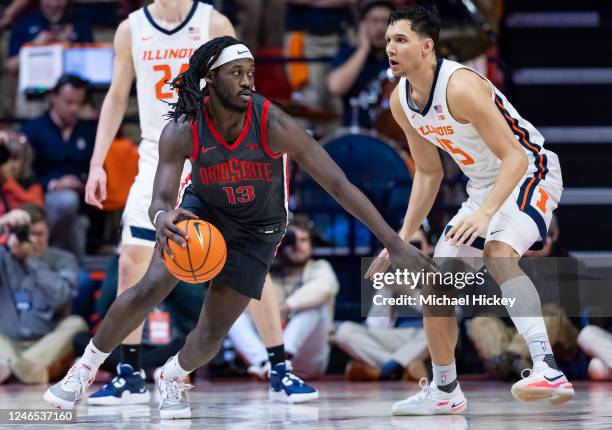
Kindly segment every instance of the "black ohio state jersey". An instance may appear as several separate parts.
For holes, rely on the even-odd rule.
[[[288,186],[287,171],[287,154],[271,153],[267,138],[267,124],[270,101],[258,94],[253,93],[247,109],[244,126],[238,138],[232,143],[226,142],[215,127],[205,108],[201,110],[192,126],[194,146],[191,158],[192,164],[192,183],[193,191],[206,206],[237,224],[260,235],[268,235],[275,236],[284,232],[287,219]]]

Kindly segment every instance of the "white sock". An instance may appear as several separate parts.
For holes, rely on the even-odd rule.
[[[518,331],[527,343],[533,362],[544,361],[547,355],[553,355],[542,314],[540,298],[534,284],[527,275],[522,275],[506,281],[500,285],[503,297],[516,298],[514,306],[507,306],[507,311]],[[552,367],[556,367],[556,362],[553,366],[554,359],[549,363],[547,359],[547,364]]]
[[[168,361],[163,367],[162,372],[164,379],[169,379],[178,378],[182,381],[190,372],[190,371],[183,369],[179,363],[178,357],[178,353],[172,357]]]
[[[100,351],[93,343],[93,338],[87,346],[81,358],[80,363],[84,365],[84,367],[88,369],[92,375],[96,374],[100,366],[106,359],[110,354]]]
[[[433,370],[433,379],[435,384],[438,388],[453,383],[457,378],[456,368],[456,364],[454,361],[448,365],[438,365],[432,364]]]

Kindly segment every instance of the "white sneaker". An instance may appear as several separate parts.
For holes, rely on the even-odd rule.
[[[44,393],[43,397],[46,402],[57,408],[64,409],[73,409],[80,400],[81,395],[86,392],[96,376],[91,374],[91,369],[89,369],[79,361],[71,367],[65,377],[60,381],[51,387]]]
[[[511,391],[513,396],[518,400],[524,402],[531,402],[550,398],[550,402],[555,405],[563,403],[573,398],[575,393],[572,385],[561,371],[552,368],[543,362],[535,362],[533,369],[524,369],[522,373],[523,379],[515,383],[512,387]]]
[[[467,405],[467,401],[458,384],[455,388],[453,392],[449,393],[439,390],[432,380],[430,385],[426,378],[421,378],[419,384],[421,391],[405,400],[397,402],[392,406],[392,415],[398,416],[401,415],[418,415],[459,414],[464,411]]]
[[[191,418],[191,409],[186,397],[185,391],[193,387],[177,377],[170,379],[164,377],[164,372],[162,369],[156,382],[159,390],[160,401],[159,402],[159,410],[161,419],[180,419]]]
[[[254,376],[261,381],[267,381],[269,377],[269,374],[271,370],[271,365],[269,361],[265,361],[258,365],[253,365],[249,366],[247,370],[247,374]]]

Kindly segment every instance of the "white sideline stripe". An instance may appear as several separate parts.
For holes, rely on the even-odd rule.
[[[600,26],[600,19],[598,11],[582,11],[580,12],[556,12],[552,13],[546,12],[539,12],[517,13],[509,14],[506,20],[506,25],[511,28],[538,27],[561,28],[574,27],[591,28]]]
[[[586,267],[607,268],[612,268],[612,251],[570,251],[569,254],[574,257],[581,261]]]
[[[513,76],[513,82],[522,85],[547,85],[570,84],[578,85],[581,84],[612,84],[612,68],[525,68],[514,71]]]
[[[582,127],[578,126],[570,126],[568,127],[538,127],[538,129],[544,136],[548,143],[590,143],[605,144],[612,143],[612,126],[586,126]]]
[[[568,188],[563,191],[560,203],[562,205],[612,205],[612,188]]]

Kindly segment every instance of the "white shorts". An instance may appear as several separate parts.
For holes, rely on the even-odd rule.
[[[560,166],[557,155],[546,150],[548,172],[541,181],[532,174],[526,175],[493,217],[488,227],[485,237],[478,237],[471,246],[452,246],[449,241],[444,240],[444,235],[439,239],[434,252],[434,257],[480,257],[486,243],[493,240],[509,244],[521,257],[536,242],[545,240],[552,217],[553,212],[558,205],[563,188]],[[467,190],[468,198],[445,228],[444,233],[448,232],[458,221],[478,211],[490,193],[493,187],[476,188],[468,184]]]
[[[139,147],[139,152],[138,173],[130,189],[122,217],[122,228],[121,245],[134,245],[150,247],[155,247],[155,229],[149,219],[148,211],[151,204],[153,187],[158,161],[158,143],[146,140],[142,140]],[[187,160],[183,169],[181,180],[181,184],[191,171],[191,163]]]

